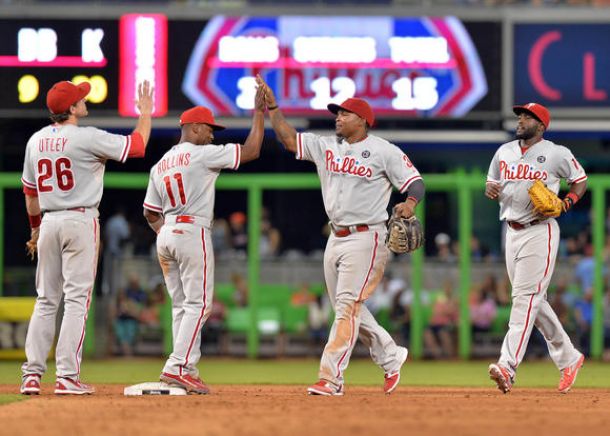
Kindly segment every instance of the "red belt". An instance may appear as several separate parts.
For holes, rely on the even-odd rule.
[[[345,227],[334,231],[334,235],[337,237],[345,237],[351,234],[352,232],[349,227]],[[369,230],[369,226],[365,224],[355,225],[355,231],[358,232],[364,232]]]
[[[514,221],[508,221],[507,223],[512,229],[517,230],[521,230],[530,227],[539,223],[543,221],[544,220],[537,219],[525,224],[522,224],[518,222]]]
[[[191,223],[191,224],[195,223],[195,218],[194,216],[184,215],[178,215],[180,216],[176,216],[176,223]]]

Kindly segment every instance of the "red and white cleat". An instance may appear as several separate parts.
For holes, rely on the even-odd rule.
[[[41,388],[41,376],[37,374],[29,374],[23,377],[22,382],[20,389],[20,393],[24,395],[39,395]]]
[[[186,390],[188,394],[198,394],[202,395],[209,394],[210,390],[206,384],[198,377],[194,377],[188,374],[180,376],[164,372],[160,377],[160,381],[168,384],[168,385],[181,387]]]
[[[390,373],[386,373],[384,377],[384,390],[385,394],[389,395],[395,390],[399,383],[400,379],[400,371],[402,366],[407,359],[408,355],[408,350],[403,347],[399,347],[398,355],[400,362],[400,364],[397,371],[394,371]]]
[[[496,383],[499,390],[505,394],[511,391],[513,382],[512,378],[510,374],[507,369],[499,365],[495,364],[490,364],[488,370],[491,381],[492,380]]]
[[[95,388],[82,382],[78,380],[67,378],[57,378],[56,381],[54,394],[59,395],[87,395],[95,393]]]
[[[569,392],[575,381],[578,374],[579,370],[583,365],[584,361],[584,355],[581,355],[575,364],[568,367],[561,371],[561,377],[558,388],[559,392],[564,394]]]
[[[318,382],[313,385],[309,386],[307,390],[309,395],[335,396],[344,396],[343,386],[336,387],[328,381],[323,380],[319,380]]]

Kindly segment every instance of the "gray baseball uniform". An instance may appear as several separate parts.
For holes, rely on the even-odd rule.
[[[211,233],[215,196],[215,182],[221,169],[237,169],[240,163],[241,146],[237,144],[199,146],[186,142],[177,145],[167,152],[157,164],[152,167],[144,204],[144,208],[164,215],[164,224],[157,237],[158,257],[172,302],[172,316],[173,350],[162,371],[169,374],[198,376],[197,364],[200,358],[201,328],[210,314],[214,287],[214,258]]]
[[[22,367],[24,376],[30,374],[42,375],[46,370],[46,360],[54,339],[56,316],[62,295],[64,295],[64,313],[56,351],[57,377],[79,380],[86,321],[96,272],[99,242],[98,206],[102,196],[105,164],[108,159],[124,162],[129,156],[133,135],[125,136],[112,134],[92,127],[80,127],[70,124],[54,124],[43,128],[31,137],[27,145],[22,180],[25,194],[37,195],[43,216],[38,243],[38,261],[36,279],[37,299],[28,330],[25,348],[27,360]]]
[[[372,294],[382,278],[389,252],[384,244],[386,232],[387,209],[393,186],[405,193],[413,181],[422,179],[420,174],[407,157],[398,147],[378,137],[370,135],[360,142],[350,144],[344,140],[340,142],[334,137],[323,137],[308,133],[298,133],[296,158],[315,162],[320,180],[324,204],[333,231],[328,240],[324,258],[324,271],[328,291],[335,313],[335,319],[321,360],[319,378],[338,386],[343,385],[343,374],[347,366],[358,335],[370,351],[372,359],[387,373],[398,370],[406,357],[406,349],[398,347],[388,332],[379,325],[363,303]]]
[[[512,306],[508,330],[502,346],[501,356],[498,363],[509,371],[513,377],[523,357],[534,325],[541,331],[547,343],[550,355],[557,367],[561,370],[575,363],[582,356],[574,347],[547,300],[547,291],[555,265],[560,236],[558,222],[552,218],[540,218],[533,209],[527,190],[537,178],[542,180],[552,192],[558,193],[561,179],[565,179],[571,184],[587,180],[586,174],[569,149],[544,139],[523,151],[518,140],[503,144],[497,151],[490,165],[487,181],[501,184],[500,199],[500,219],[508,222],[506,237],[506,265],[512,288]]]

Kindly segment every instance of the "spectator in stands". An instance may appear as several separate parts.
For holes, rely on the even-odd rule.
[[[445,233],[439,233],[434,238],[436,249],[436,256],[440,262],[455,262],[456,258],[451,249],[451,239],[449,235]]]
[[[268,209],[264,208],[263,207],[261,223],[261,231],[259,251],[262,257],[274,257],[279,254],[281,242],[281,235],[278,229],[274,228],[271,222],[270,215]]]
[[[114,323],[114,330],[121,354],[128,356],[133,355],[136,340],[139,327],[139,320],[141,312],[147,300],[147,295],[140,285],[140,279],[136,274],[132,274],[129,279],[127,287],[119,293],[117,301],[117,317]]]
[[[470,304],[470,314],[473,333],[485,333],[490,331],[493,322],[497,314],[497,308],[494,289],[489,287],[481,287],[473,296],[473,300]]]
[[[104,227],[104,243],[102,291],[104,295],[115,295],[117,290],[121,271],[120,266],[121,261],[124,256],[124,251],[125,243],[129,240],[131,233],[130,227],[125,215],[124,209],[120,206],[108,220]]]
[[[144,326],[149,329],[161,329],[161,311],[166,299],[166,290],[162,275],[161,277],[156,277],[151,280],[151,286],[145,304],[140,313],[139,320],[142,326]]]
[[[246,215],[242,212],[233,212],[229,217],[229,224],[231,235],[231,245],[234,251],[246,253],[247,249],[248,239],[248,235],[246,225],[247,220]]]
[[[203,354],[204,348],[208,353],[211,349],[210,345],[215,344],[219,352],[221,352],[222,339],[225,328],[224,328],[227,311],[226,305],[221,301],[216,298],[216,294],[213,297],[211,312],[202,331],[201,349]]]
[[[584,249],[584,256],[577,262],[575,269],[575,275],[581,291],[582,292],[588,289],[592,289],[593,287],[595,267],[595,261],[592,244],[587,244]],[[604,266],[603,271],[604,277],[606,274],[605,267]]]
[[[235,290],[233,296],[233,301],[237,307],[244,307],[248,305],[248,285],[246,280],[241,274],[237,273],[233,273],[231,276],[231,281],[234,286]]]
[[[404,291],[396,293],[392,301],[392,305],[390,314],[390,318],[393,324],[397,327],[402,339],[402,341],[407,347],[410,343],[410,324],[411,318],[410,311],[410,307],[413,297],[412,291],[404,289]]]
[[[290,303],[293,307],[305,306],[309,305],[311,302],[315,300],[315,295],[310,291],[310,287],[308,283],[304,281],[298,289],[291,294]]]
[[[604,360],[609,361],[610,359],[610,287],[606,287],[603,304],[604,318],[604,340],[605,348],[603,356]]]
[[[590,356],[590,337],[593,313],[592,300],[592,289],[587,289],[582,298],[575,303],[574,312],[576,324],[576,333],[580,346],[580,348],[586,356]]]
[[[309,303],[308,317],[309,329],[309,334],[313,345],[317,348],[320,346],[325,344],[328,337],[329,320],[330,312],[330,304],[326,292],[322,294],[316,295]]]
[[[228,222],[222,218],[218,218],[214,220],[212,228],[212,242],[214,250],[215,257],[222,257],[227,251],[231,249],[232,245],[231,238],[231,231]]]
[[[375,291],[373,293],[365,302],[366,305],[373,315],[377,315],[381,311],[391,311],[394,297],[402,292],[406,289],[406,284],[404,280],[399,278],[394,278],[390,272],[386,271],[385,275]]]
[[[453,295],[453,290],[451,282],[447,280],[444,285],[443,293],[437,297],[433,304],[430,324],[424,333],[424,341],[426,348],[435,358],[448,357],[454,356],[455,350],[454,332],[458,318],[458,305]]]
[[[570,311],[570,307],[568,303],[567,292],[567,281],[565,277],[560,277],[557,282],[554,288],[550,293],[548,299],[550,305],[567,332],[571,332],[574,328],[571,324]]]

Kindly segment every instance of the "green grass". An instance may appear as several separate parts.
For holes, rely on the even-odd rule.
[[[28,399],[22,395],[18,394],[0,394],[0,405],[3,405],[24,400]]]
[[[259,360],[203,358],[199,366],[202,378],[211,384],[293,384],[308,385],[317,379],[318,359]],[[421,386],[490,387],[490,382],[487,376],[487,361],[451,362],[423,361],[409,362],[403,368],[403,377],[402,381],[403,385]],[[163,366],[164,361],[160,359],[125,359],[99,360],[85,359],[81,375],[85,381],[92,383],[130,384],[156,380]],[[560,374],[550,361],[534,362],[526,361],[520,366],[517,381],[519,387],[556,387]],[[358,359],[351,362],[345,376],[347,385],[378,385],[382,382],[383,372],[368,359]],[[610,364],[606,363],[587,361],[579,375],[577,386],[584,387],[610,388]],[[20,362],[0,362],[0,384],[20,384]],[[42,382],[50,383],[54,381],[55,366],[50,362],[48,371]]]

